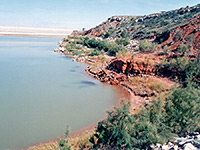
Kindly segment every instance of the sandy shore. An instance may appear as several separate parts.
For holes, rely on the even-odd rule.
[[[46,28],[30,27],[14,26],[0,26],[0,35],[5,36],[5,35],[8,36],[36,36],[53,37],[65,37],[70,34],[71,34],[74,29],[70,29],[56,28]]]

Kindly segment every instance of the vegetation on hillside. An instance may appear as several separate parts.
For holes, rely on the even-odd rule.
[[[162,64],[159,64],[158,75],[162,75],[170,78],[175,80],[179,82],[183,85],[187,85],[190,81],[191,82],[197,86],[200,86],[200,56],[192,61],[189,60],[188,57],[182,56],[184,57],[179,57],[163,61]]]
[[[156,44],[149,41],[145,39],[146,40],[141,40],[139,45],[139,49],[143,52],[155,52],[157,45]]]
[[[126,38],[128,37],[131,39],[141,39],[139,40],[146,39],[150,39],[154,37],[154,36],[158,36],[169,31],[178,26],[179,26],[187,21],[200,13],[200,9],[199,5],[195,5],[197,6],[181,8],[176,10],[175,10],[152,14],[151,15],[139,16],[114,16],[108,19],[109,20],[103,23],[104,24],[103,26],[95,27],[94,30],[101,30],[105,31],[99,35],[104,38],[113,37],[117,38],[118,37]],[[116,21],[118,23],[115,27],[112,23]],[[159,39],[160,43],[161,42],[166,39]],[[86,35],[88,34],[87,30],[84,34]]]
[[[117,53],[121,51],[121,52],[125,51],[126,53],[127,49],[124,47],[129,44],[129,40],[124,38],[116,39],[118,40],[111,42],[106,41],[108,40],[102,40],[93,38],[78,36],[70,36],[67,40],[68,43],[67,44],[65,47],[67,52],[72,52],[72,55],[91,56],[97,56],[104,53],[104,52],[108,52],[108,54],[112,56],[116,56]],[[85,46],[88,49],[84,49]],[[71,42],[70,39],[73,39]]]

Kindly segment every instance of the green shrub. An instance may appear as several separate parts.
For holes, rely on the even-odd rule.
[[[82,40],[76,40],[76,44],[80,44],[83,45],[84,41]]]
[[[124,38],[128,38],[129,36],[127,31],[125,30],[123,30],[122,34],[121,32],[121,37]]]
[[[139,45],[139,49],[144,52],[154,52],[156,49],[157,45],[156,44],[149,41],[145,39],[146,40],[141,40]]]
[[[90,141],[93,145],[93,148],[96,149],[102,147],[106,147],[111,146],[112,148],[119,149],[124,149],[124,148],[128,149],[132,148],[132,142],[134,141],[134,137],[132,135],[133,131],[132,124],[134,119],[130,114],[129,110],[130,102],[129,104],[125,104],[124,103],[123,108],[115,108],[115,110],[110,112],[108,112],[108,117],[107,119],[103,121],[98,123],[98,126],[95,133],[93,137],[91,137]],[[95,139],[97,139],[96,143],[95,140]]]
[[[182,42],[178,48],[178,52],[182,54],[183,55],[185,55],[188,51],[189,53],[189,49],[187,45],[183,43]]]
[[[97,56],[103,53],[104,52],[96,49],[90,53],[89,56]]]
[[[191,83],[196,85],[196,87],[200,86],[200,57],[192,61],[189,61],[187,57],[183,56],[185,57],[177,57],[176,59],[172,59],[169,61],[164,61],[160,66],[158,70],[158,73],[164,74],[168,73],[170,77],[174,79],[178,79],[179,82],[184,85],[191,82]]]
[[[173,79],[177,79],[180,82],[182,82],[186,80],[186,68],[189,64],[190,63],[191,63],[188,59],[187,57],[178,57],[175,59],[171,59],[168,61],[162,61],[164,62],[160,65],[159,70],[158,72],[162,74],[167,75],[171,78]]]
[[[185,88],[178,88],[172,91],[171,95],[166,99],[166,104],[165,109],[166,113],[165,117],[166,119],[166,123],[170,128],[173,133],[181,134],[182,133],[189,133],[193,132],[198,129],[199,129],[200,125],[200,90],[193,87],[190,85],[189,85]]]
[[[159,100],[158,102],[154,101],[152,105],[150,105],[146,108],[143,109],[140,114],[136,115],[135,116],[136,120],[134,125],[133,126],[135,134],[134,136],[136,140],[134,144],[134,147],[140,149],[144,149],[148,148],[151,144],[161,143],[162,144],[166,143],[174,134],[171,133],[168,128],[165,124],[165,119],[163,116],[164,113],[163,106],[162,102]]]
[[[93,48],[101,50],[108,51],[108,42],[107,41],[103,41],[97,40],[93,38],[94,39],[89,39],[87,36],[83,42],[83,44],[89,48]]]
[[[168,54],[169,50],[168,46],[166,44],[163,49],[163,52],[166,54]]]
[[[135,57],[135,56],[134,53],[131,57],[133,61]]]
[[[105,33],[104,38],[108,38],[109,37],[113,34],[114,30],[110,29],[110,31],[109,29],[107,33],[106,31],[106,35]]]
[[[130,103],[128,104],[124,103],[123,108],[115,108],[115,110],[108,113],[108,118],[98,123],[98,126],[96,130],[94,135],[91,137],[90,141],[94,149],[108,149],[111,147],[115,149],[147,149],[152,144],[160,143],[163,144],[169,141],[172,137],[176,137],[176,134],[191,133],[196,131],[200,129],[200,90],[189,85],[185,88],[179,87],[180,88],[173,89],[169,96],[166,99],[164,103],[163,100],[153,101],[153,104],[148,106],[142,110],[139,114],[135,114],[131,115],[129,109]]]
[[[115,42],[110,43],[104,40],[103,41],[97,40],[93,38],[94,39],[85,38],[84,42],[83,42],[85,46],[89,47],[87,48],[92,48],[96,49],[95,51],[91,53],[91,57],[93,55],[98,55],[99,52],[97,52],[102,50],[106,52],[108,51],[110,55],[116,56],[116,53],[120,51],[126,51],[126,49],[123,45],[119,45]],[[124,42],[125,44],[125,41]]]
[[[128,38],[117,38],[116,41],[117,44],[120,45],[126,46],[130,43]]]
[[[108,38],[111,34],[112,33],[108,31],[107,33],[106,31],[106,35],[105,33],[104,38]]]
[[[193,61],[190,61],[186,66],[184,72],[185,70],[185,78],[187,78],[187,81],[185,82],[189,83],[193,83],[194,85],[192,86],[199,87],[200,87],[200,55],[198,58]]]
[[[115,56],[116,56],[117,52],[122,51],[127,51],[125,47],[121,45],[119,45],[114,42],[110,43],[109,43],[108,47],[108,51],[110,55]]]
[[[68,144],[69,142],[69,138],[68,140],[70,132],[69,127],[70,126],[67,126],[65,134],[65,137],[63,139],[59,139],[58,142],[58,147],[59,145],[58,149],[61,150],[71,150],[72,149],[70,145]]]
[[[75,42],[68,44],[65,46],[66,50],[69,50],[67,51],[72,50],[78,50],[82,49],[82,47],[78,45],[75,44]]]
[[[146,109],[143,109],[143,110],[140,114],[136,115],[131,115],[129,111],[129,107],[131,103],[127,104],[124,103],[123,108],[115,108],[115,110],[111,112],[108,112],[108,119],[105,120],[99,123],[95,133],[91,138],[90,141],[92,144],[94,149],[103,148],[101,147],[108,148],[110,146],[115,149],[144,149],[148,148],[151,144],[161,143],[165,143],[172,134],[169,131],[163,122],[164,122],[163,113],[161,102],[162,101],[157,101],[159,102],[154,102],[154,105],[150,106]]]

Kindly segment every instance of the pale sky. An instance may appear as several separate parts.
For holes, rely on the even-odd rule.
[[[162,11],[165,11],[187,6],[187,5],[192,6],[198,4],[200,0],[0,0],[0,26],[23,26],[46,27],[56,27],[63,28],[80,29],[84,27],[88,29],[97,25],[103,22],[109,17],[116,15],[145,15]]]

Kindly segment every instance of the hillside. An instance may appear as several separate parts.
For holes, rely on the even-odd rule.
[[[181,25],[183,23],[184,23],[194,17],[200,13],[200,4],[199,4],[192,7],[187,6],[187,7],[175,10],[158,13],[142,16],[115,16],[108,18],[109,19],[96,27],[84,32],[83,35],[92,36],[100,36],[102,37],[106,35],[110,37],[121,37],[123,32],[126,32],[128,37],[132,39],[136,39],[153,38],[164,31],[173,29],[174,28]]]
[[[178,49],[179,45],[182,43],[184,43],[188,45],[191,49],[191,53],[196,54],[197,54],[197,50],[199,50],[200,48],[200,14],[199,14],[185,23],[177,27],[169,32],[169,31],[163,33],[162,35],[158,36],[157,37],[157,38],[159,42],[161,47],[163,47],[166,45],[171,47],[171,50],[175,50]]]
[[[148,39],[153,40],[157,43],[162,47],[166,46],[172,46],[170,50],[176,50],[180,44],[180,43],[185,42],[183,43],[188,44],[195,50],[199,49],[199,45],[200,39],[199,40],[200,29],[199,25],[200,19],[200,4],[190,7],[189,6],[182,8],[170,11],[164,11],[160,13],[156,13],[148,15],[142,16],[114,16],[109,18],[101,24],[93,28],[83,32],[75,32],[71,34],[75,34],[93,37],[100,37],[104,39],[109,39],[107,40],[118,38],[124,38],[128,37],[131,40],[139,40]]]

